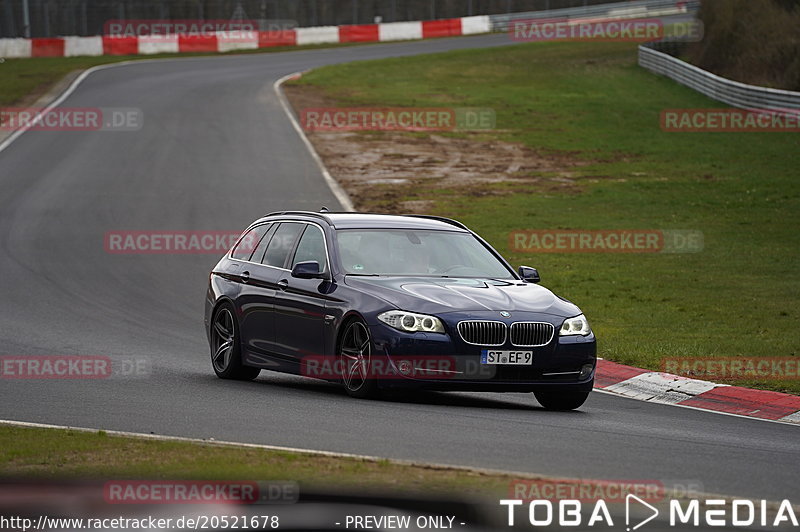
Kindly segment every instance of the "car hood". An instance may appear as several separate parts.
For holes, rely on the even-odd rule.
[[[580,309],[572,303],[557,296],[544,287],[520,281],[508,281],[485,279],[399,277],[361,277],[348,275],[345,280],[347,285],[380,298],[401,309],[416,312],[435,314],[451,312],[508,311],[545,313],[565,317],[580,315]]]

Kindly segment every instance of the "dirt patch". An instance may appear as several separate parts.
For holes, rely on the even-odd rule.
[[[459,134],[381,131],[373,132],[312,132],[306,133],[332,175],[350,195],[357,209],[386,212],[431,213],[438,194],[454,191],[462,195],[477,196],[510,194],[522,191],[549,193],[575,193],[580,190],[574,179],[574,169],[589,163],[577,159],[572,154],[539,152],[522,145],[488,137],[485,132]],[[311,107],[336,107],[338,102],[325,96],[322,89],[305,85],[286,85],[285,92],[296,111]]]

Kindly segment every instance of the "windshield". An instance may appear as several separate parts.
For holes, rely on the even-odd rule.
[[[337,238],[342,269],[346,274],[469,277],[503,279],[511,279],[514,275],[484,245],[469,233],[419,230],[358,230],[337,230]]]

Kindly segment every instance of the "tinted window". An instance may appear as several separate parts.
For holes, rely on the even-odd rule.
[[[315,261],[319,263],[321,272],[326,271],[327,265],[325,243],[321,229],[314,225],[308,225],[301,238],[298,244],[292,264],[293,268],[298,262]]]
[[[264,235],[255,250],[252,254],[250,260],[254,262],[261,262],[268,244],[277,227],[278,224],[270,224],[270,228]]]
[[[262,263],[268,265],[283,268],[286,262],[287,257],[293,248],[298,236],[304,227],[304,224],[296,223],[281,223],[269,243]]]
[[[238,242],[231,255],[232,258],[240,260],[249,260],[256,246],[260,241],[268,229],[270,224],[264,224],[255,227],[248,231]]]

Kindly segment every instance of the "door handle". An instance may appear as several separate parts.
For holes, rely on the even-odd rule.
[[[282,279],[277,282],[278,289],[285,290],[288,288],[289,284],[287,279]]]
[[[248,271],[243,271],[241,274],[241,279],[243,283],[247,283],[249,281],[250,277],[250,272]]]

